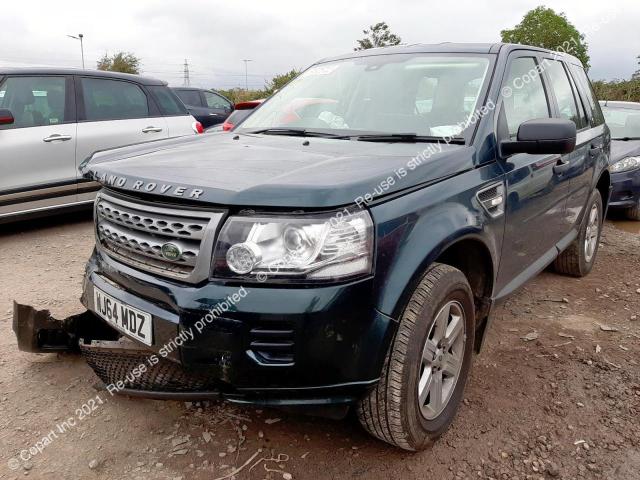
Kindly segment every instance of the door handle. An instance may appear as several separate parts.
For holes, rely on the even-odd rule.
[[[57,141],[68,141],[72,139],[73,138],[69,135],[53,134],[49,136],[44,138],[43,141],[47,143]]]
[[[597,153],[603,149],[603,147],[604,146],[600,145],[591,144],[589,149],[589,153],[593,155],[597,154]]]
[[[157,133],[162,131],[163,129],[160,127],[149,126],[147,127],[142,129],[142,132],[145,133]]]
[[[556,174],[561,174],[565,172],[570,169],[571,165],[571,163],[562,159],[558,159],[557,163],[555,164],[553,168],[553,172]]]

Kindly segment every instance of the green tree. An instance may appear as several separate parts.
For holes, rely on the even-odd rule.
[[[273,94],[299,75],[300,72],[295,69],[293,69],[286,73],[274,76],[270,81],[266,83],[264,93],[265,91],[265,96],[269,96]]]
[[[588,70],[590,61],[584,36],[568,20],[564,13],[557,14],[553,9],[540,6],[526,13],[520,23],[512,29],[501,30],[501,36],[503,42],[536,46],[552,50],[564,51],[578,58]]]
[[[632,80],[640,80],[640,69],[638,69],[632,76]],[[637,58],[638,62],[638,66],[640,66],[640,55],[638,55]]]
[[[243,88],[234,88],[226,90],[222,90],[218,89],[217,91],[235,103],[259,99],[264,99],[273,94],[299,75],[300,71],[293,69],[288,72],[275,76],[269,81],[265,83],[264,89],[250,90],[246,90]]]
[[[111,56],[105,54],[97,63],[97,69],[100,70],[134,74],[140,74],[140,67],[141,59],[128,52],[119,52]]]
[[[357,40],[358,46],[353,50],[357,51],[380,47],[399,45],[401,42],[401,38],[391,32],[386,22],[380,22],[371,26],[370,26],[368,30],[362,30],[365,35],[364,39]]]
[[[215,90],[230,100],[234,103],[253,100],[262,99],[266,97],[264,90],[245,90],[244,87],[236,87],[238,88],[226,89],[213,89]]]

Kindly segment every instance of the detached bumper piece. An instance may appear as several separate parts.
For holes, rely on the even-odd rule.
[[[80,339],[80,349],[87,362],[97,375],[107,387],[123,394],[156,398],[194,398],[219,397],[219,380],[201,373],[188,371],[179,364],[156,355],[148,350],[141,349],[132,341],[123,336],[119,341],[104,341],[96,340],[89,342]]]
[[[53,318],[48,310],[37,310],[28,305],[24,305],[14,302],[13,317],[13,329],[16,335],[19,349],[26,352],[37,353],[64,352],[79,352],[78,341],[80,337],[86,338],[115,339],[119,338],[119,333],[104,323],[100,321],[89,311],[60,320]]]

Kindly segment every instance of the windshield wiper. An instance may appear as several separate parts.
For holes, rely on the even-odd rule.
[[[302,128],[271,127],[273,128],[266,128],[247,132],[247,133],[254,134],[281,135],[287,136],[308,137],[328,138],[339,139],[347,139],[351,136],[339,134],[309,130]]]
[[[640,140],[640,137],[632,137],[624,136],[626,137],[612,138],[612,140],[627,141],[636,140]]]
[[[378,142],[383,142],[402,143],[400,142],[411,143],[425,142],[436,143],[442,143],[465,144],[465,139],[462,137],[448,137],[424,135],[420,135],[413,133],[394,133],[390,134],[372,134],[356,135],[351,138],[361,141]]]

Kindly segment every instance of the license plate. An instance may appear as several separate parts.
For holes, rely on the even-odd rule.
[[[129,306],[94,287],[94,300],[95,312],[118,330],[147,345],[152,346],[152,318],[150,314]]]

